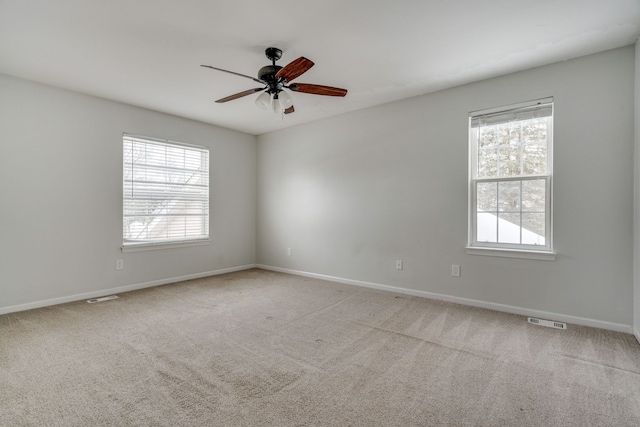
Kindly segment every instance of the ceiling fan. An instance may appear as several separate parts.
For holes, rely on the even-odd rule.
[[[220,99],[214,102],[222,103],[237,99],[254,93],[264,92],[257,97],[255,102],[260,107],[275,112],[281,112],[289,114],[294,112],[293,99],[284,89],[304,93],[319,95],[344,97],[347,93],[346,89],[320,85],[301,83],[290,83],[295,79],[310,69],[315,63],[303,56],[282,67],[275,64],[282,56],[282,50],[274,47],[270,47],[265,50],[265,55],[273,64],[262,67],[258,72],[257,78],[207,65],[200,66],[225,72],[250,79],[265,86],[237,93]]]

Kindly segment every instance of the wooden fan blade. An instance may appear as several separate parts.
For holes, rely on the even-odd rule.
[[[257,92],[262,91],[266,88],[253,88],[255,89],[251,89],[238,93],[229,96],[215,101],[217,103],[222,103],[237,99]]]
[[[263,83],[263,82],[256,78],[246,75],[227,70],[222,69],[207,65],[201,65],[201,67],[211,68],[212,69],[228,73],[247,78],[259,83]]]
[[[294,112],[295,110],[294,111],[294,107],[293,105],[284,110],[284,114],[289,114]]]
[[[347,95],[347,90],[339,88],[327,86],[311,84],[297,83],[290,86],[289,87],[290,90],[300,92],[311,94],[330,96],[336,96],[343,97]]]
[[[310,69],[314,64],[311,60],[303,57],[300,57],[287,65],[281,69],[276,73],[275,77],[284,79],[286,82],[290,82],[304,73]]]

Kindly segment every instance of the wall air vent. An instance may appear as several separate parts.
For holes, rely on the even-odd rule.
[[[87,303],[96,303],[111,300],[116,299],[119,297],[116,295],[110,295],[112,296],[107,296],[91,299],[87,300]]]
[[[549,327],[553,328],[566,330],[568,328],[567,327],[566,323],[562,322],[558,322],[554,321],[541,319],[530,317],[528,317],[528,322],[537,325]]]

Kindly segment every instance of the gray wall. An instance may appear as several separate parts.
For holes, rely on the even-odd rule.
[[[337,278],[352,283],[384,287],[512,311],[558,314],[558,318],[617,329],[633,324],[640,331],[640,274],[633,278],[634,244],[640,249],[640,186],[636,186],[635,234],[633,230],[634,192],[634,80],[640,81],[634,47],[627,47],[394,103],[260,136],[256,157],[256,137],[2,75],[0,81],[0,313],[114,289],[143,286],[259,264],[287,271]],[[465,254],[467,227],[467,112],[547,96],[556,97],[554,226],[557,260],[553,262],[473,256]],[[121,254],[121,132],[128,132],[210,146],[211,150],[211,244],[207,246]],[[636,174],[640,174],[640,124],[635,117]],[[461,264],[462,277],[450,277],[450,265]],[[125,270],[115,271],[115,259],[125,259]],[[404,270],[394,270],[395,259],[404,259]],[[640,90],[636,86],[635,102],[640,105]]]
[[[258,137],[258,264],[280,270],[336,278],[367,286],[391,286],[410,293],[445,297],[453,300],[517,312],[552,315],[560,319],[630,332],[633,319],[633,252],[634,94],[634,47],[630,46],[331,118]],[[554,198],[554,241],[558,255],[555,262],[467,255],[464,248],[467,241],[467,112],[549,96],[555,97]],[[450,275],[452,263],[461,265],[462,275],[456,279]],[[404,259],[404,270],[395,270],[395,259]]]
[[[256,138],[245,134],[18,79],[0,75],[0,313],[88,293],[99,294],[103,290],[162,281],[255,264]],[[122,234],[122,132],[138,134],[202,145],[210,147],[211,193],[210,245],[121,254]],[[115,259],[124,259],[125,270],[115,271]]]
[[[635,172],[634,185],[635,189],[634,236],[635,245],[634,246],[634,332],[636,337],[640,342],[640,38],[635,47],[635,123]]]

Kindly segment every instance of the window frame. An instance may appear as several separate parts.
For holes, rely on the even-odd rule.
[[[122,200],[122,223],[123,227],[121,235],[122,239],[122,244],[121,248],[122,252],[131,252],[204,245],[208,245],[210,241],[210,148],[208,147],[175,141],[133,134],[123,133],[122,136],[122,183],[123,187]],[[125,223],[127,215],[126,206],[127,199],[125,186],[134,184],[126,181],[125,168],[127,167],[126,160],[125,151],[127,140],[134,141],[140,141],[165,147],[192,150],[204,153],[204,157],[201,157],[200,161],[206,161],[206,170],[202,173],[206,179],[205,191],[201,193],[206,195],[205,206],[206,211],[201,219],[204,221],[203,230],[204,234],[197,236],[188,236],[175,238],[155,239],[127,239],[125,236]],[[160,170],[164,169],[168,170],[171,167],[165,166],[158,166],[149,168]],[[185,167],[184,171],[191,171]],[[135,167],[132,162],[131,167]],[[178,171],[181,169],[174,169]]]
[[[468,243],[466,248],[467,254],[546,260],[555,260],[555,255],[553,244],[553,172],[554,108],[553,97],[541,99],[483,110],[469,112],[468,131],[469,154],[468,207]],[[543,106],[547,105],[551,106],[551,113],[547,120],[546,172],[542,174],[524,174],[512,176],[477,177],[478,159],[478,139],[479,127],[472,127],[472,120],[484,116],[513,113],[519,110],[530,109],[538,105]],[[545,180],[545,245],[516,243],[486,242],[477,240],[477,185],[483,183],[525,182],[529,180]],[[520,205],[520,213],[522,214],[522,205]]]

